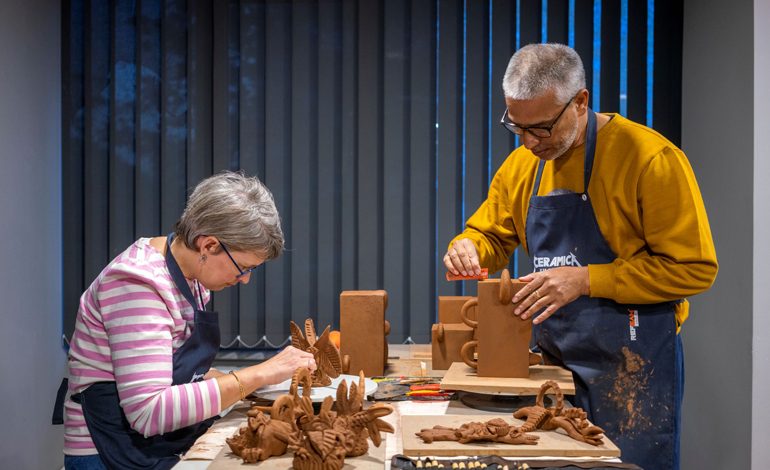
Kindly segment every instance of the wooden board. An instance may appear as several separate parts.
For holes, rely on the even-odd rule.
[[[537,395],[543,383],[548,380],[553,380],[558,384],[564,394],[569,395],[574,395],[575,389],[571,372],[558,366],[535,365],[530,367],[530,377],[523,378],[478,377],[476,370],[463,363],[457,362],[451,365],[441,382],[441,388],[447,390],[458,390],[477,393],[505,395]]]
[[[620,457],[620,449],[605,436],[603,445],[595,446],[572,439],[562,430],[530,433],[539,437],[538,445],[516,445],[496,443],[479,443],[463,444],[451,441],[441,441],[427,444],[414,434],[421,430],[438,425],[456,428],[467,422],[484,422],[493,418],[489,415],[459,415],[417,416],[401,416],[401,425],[403,448],[403,454],[410,456],[472,456],[491,455],[525,457]],[[510,424],[520,425],[524,422],[507,415],[504,420]]]
[[[232,453],[229,447],[226,445],[206,469],[210,470],[256,469],[285,470],[292,470],[293,452],[288,452],[282,456],[276,457],[272,457],[264,461],[254,464],[249,464],[243,463],[243,460]],[[374,447],[370,439],[368,453],[358,457],[345,459],[343,470],[375,470],[373,469],[382,470],[385,465],[385,445],[384,440],[379,447]]]

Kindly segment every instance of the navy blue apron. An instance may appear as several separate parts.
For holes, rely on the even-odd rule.
[[[548,363],[560,365],[572,371],[576,388],[575,405],[586,410],[592,422],[604,429],[607,435],[622,451],[621,459],[651,470],[678,468],[680,411],[683,385],[683,366],[681,341],[677,333],[673,302],[648,305],[623,305],[607,299],[582,296],[563,307],[534,329],[534,338]],[[586,135],[583,192],[546,196],[537,196],[545,162],[541,161],[538,167],[526,221],[526,236],[529,254],[537,272],[559,266],[579,266],[612,263],[617,257],[605,240],[596,221],[588,191],[594,158],[597,132],[596,115],[589,109]],[[602,158],[623,158],[623,155],[607,155]]]
[[[171,432],[147,438],[131,428],[120,405],[115,381],[94,383],[80,393],[72,396],[73,400],[81,404],[87,427],[101,459],[108,468],[123,469],[169,469],[179,461],[179,455],[187,450],[213,423],[214,418]],[[172,233],[167,238],[166,262],[171,275],[177,287],[194,309],[194,326],[191,335],[173,355],[173,386],[201,380],[210,367],[219,349],[220,335],[217,313],[203,310],[203,300],[201,295],[199,308],[188,284],[171,252]]]

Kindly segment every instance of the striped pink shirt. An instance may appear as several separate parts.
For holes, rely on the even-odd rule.
[[[172,386],[172,354],[190,337],[194,311],[174,284],[162,255],[149,244],[149,239],[143,237],[114,259],[99,275],[82,296],[69,352],[69,394],[80,392],[93,383],[103,381],[116,381],[121,405],[132,428],[145,436],[163,434],[195,423],[220,413],[220,392],[215,379]],[[64,453],[70,455],[88,455],[97,453],[85,423],[81,407],[68,397],[65,403],[65,438]],[[202,294],[206,303],[211,296],[204,288]],[[191,287],[197,299],[196,283],[191,283]]]

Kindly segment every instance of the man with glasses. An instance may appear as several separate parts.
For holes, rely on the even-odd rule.
[[[653,130],[614,114],[597,114],[590,109],[582,62],[575,50],[559,44],[535,44],[520,49],[511,58],[503,82],[506,105],[500,124],[520,138],[521,146],[512,151],[493,179],[487,198],[466,223],[466,229],[451,241],[443,263],[452,274],[478,274],[483,266],[495,271],[506,266],[514,250],[521,244],[532,260],[535,272],[519,278],[529,284],[513,297],[516,315],[534,322],[534,338],[546,361],[572,370],[576,388],[575,400],[621,449],[622,459],[649,469],[679,469],[679,431],[684,372],[679,329],[689,313],[686,297],[706,291],[714,281],[718,266],[705,208],[691,166],[681,150]]]

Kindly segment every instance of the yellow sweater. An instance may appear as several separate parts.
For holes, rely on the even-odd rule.
[[[628,304],[646,304],[679,299],[705,291],[713,284],[718,268],[715,250],[704,205],[692,168],[683,152],[655,131],[616,114],[598,133],[596,155],[588,191],[601,233],[617,257],[611,264],[589,265],[590,295]],[[464,231],[454,239],[469,238],[476,244],[481,265],[495,271],[504,267],[519,243],[526,249],[525,222],[539,159],[522,146],[513,151],[498,170],[490,186],[488,197],[468,220]],[[565,189],[575,192],[583,192],[584,145],[545,165],[538,195],[545,195],[555,189]],[[680,325],[687,316],[687,302],[678,309],[677,319]]]

